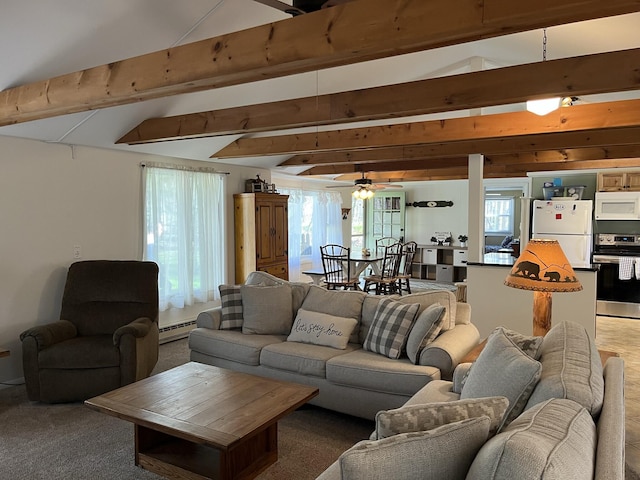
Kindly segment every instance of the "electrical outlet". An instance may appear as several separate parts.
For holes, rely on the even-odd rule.
[[[73,257],[74,259],[78,259],[82,258],[82,254],[81,247],[80,245],[74,245],[73,248]]]

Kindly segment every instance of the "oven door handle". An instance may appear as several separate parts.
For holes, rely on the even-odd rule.
[[[619,256],[603,255],[593,255],[593,260],[591,261],[595,264],[619,264]]]

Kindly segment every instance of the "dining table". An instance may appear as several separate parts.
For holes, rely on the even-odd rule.
[[[384,257],[373,254],[369,255],[355,254],[351,254],[349,260],[351,266],[350,268],[352,276],[356,276],[358,277],[365,271],[367,267],[371,266],[374,275],[380,275],[381,271],[380,268],[380,264]]]

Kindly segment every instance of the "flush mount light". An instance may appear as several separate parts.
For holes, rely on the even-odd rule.
[[[530,100],[526,102],[526,109],[531,112],[538,115],[543,116],[559,108],[561,103],[562,99],[561,97],[554,97],[552,98],[548,98],[536,100]]]

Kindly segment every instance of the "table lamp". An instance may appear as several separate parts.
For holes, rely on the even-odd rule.
[[[549,331],[551,324],[552,292],[572,292],[579,291],[583,288],[557,240],[531,239],[527,244],[525,250],[521,253],[504,282],[508,287],[534,291],[533,316],[533,335],[538,336],[543,336]]]

